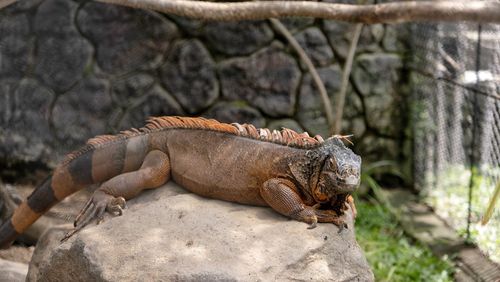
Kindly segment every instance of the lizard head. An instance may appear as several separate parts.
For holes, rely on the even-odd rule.
[[[338,195],[344,195],[353,193],[358,187],[360,182],[361,162],[361,158],[350,149],[346,147],[339,136],[334,136],[325,141],[319,149],[321,153],[325,156],[321,169],[318,180],[318,183],[313,191],[313,196],[318,203],[326,202],[336,199]]]

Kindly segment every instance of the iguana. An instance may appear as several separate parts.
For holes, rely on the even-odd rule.
[[[99,183],[100,185],[75,219],[75,228],[71,234],[79,230],[94,219],[102,220],[105,211],[121,215],[126,200],[133,198],[143,190],[159,187],[171,179],[188,190],[202,196],[250,205],[269,206],[282,215],[310,224],[310,228],[315,227],[317,222],[331,222],[342,228],[346,225],[340,217],[348,205],[355,211],[351,195],[359,185],[361,158],[344,145],[341,136],[334,136],[325,140],[319,136],[311,137],[306,133],[301,134],[286,128],[280,130],[258,129],[248,124],[228,124],[209,119],[184,117],[153,117],[143,128],[124,131],[116,135],[102,135],[88,140],[85,146],[67,155],[48,178],[14,211],[13,216],[0,227],[0,247],[6,247],[44,213],[57,203],[73,193],[89,185]]]

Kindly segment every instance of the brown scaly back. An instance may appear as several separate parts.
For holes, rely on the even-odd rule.
[[[164,116],[162,117],[153,117],[149,118],[146,125],[139,129],[134,128],[123,131],[116,135],[102,135],[89,139],[84,147],[67,155],[63,163],[65,164],[89,151],[93,150],[103,145],[123,140],[131,137],[168,129],[198,129],[216,131],[268,142],[299,148],[313,148],[318,146],[325,141],[318,135],[312,137],[306,132],[302,133],[298,133],[290,129],[284,128],[281,130],[270,130],[266,128],[256,128],[250,124],[245,124],[231,123],[233,124],[222,123],[213,119],[208,119],[200,117],[195,117]]]

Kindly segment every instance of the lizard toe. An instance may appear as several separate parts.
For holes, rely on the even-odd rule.
[[[122,197],[117,197],[115,198],[114,198],[107,204],[106,209],[109,212],[116,215],[121,216],[123,213],[123,209],[127,208],[126,207],[126,200]]]
[[[92,197],[88,200],[82,209],[77,216],[74,222],[74,228],[65,235],[61,241],[62,242],[66,240],[72,236],[91,222],[92,220],[97,219],[97,224],[103,223],[104,219],[104,215],[106,211],[115,214],[122,215],[124,210],[126,201],[123,197],[115,197],[111,195],[104,193],[101,191],[96,191]]]

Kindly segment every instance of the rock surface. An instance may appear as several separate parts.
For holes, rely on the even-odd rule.
[[[297,41],[301,46],[309,57],[315,66],[320,67],[329,65],[333,63],[334,54],[328,44],[327,40],[319,28],[315,27],[311,27],[294,35]]]
[[[148,69],[156,67],[162,62],[163,56],[168,48],[172,40],[178,36],[178,31],[175,25],[158,14],[152,11],[144,12],[138,9],[135,9],[100,3],[88,2],[83,6],[76,17],[76,22],[84,36],[96,45],[96,59],[101,69],[110,74],[121,74],[140,69]]]
[[[221,79],[221,88],[223,97],[232,100],[244,100],[260,109],[266,114],[270,116],[291,115],[293,113],[296,100],[295,93],[299,83],[301,74],[296,62],[292,57],[283,52],[281,47],[277,44],[264,49],[248,57],[237,58],[224,61],[219,64],[219,75]]]
[[[230,55],[245,55],[253,52],[257,50],[272,41],[273,37],[273,33],[271,29],[265,21],[242,21],[238,22],[210,22],[205,26],[203,34],[207,41],[213,48],[219,52]]]
[[[239,102],[219,102],[205,113],[202,116],[215,119],[222,122],[231,123],[235,122],[243,124],[248,123],[252,124],[257,127],[265,127],[265,119],[258,110],[249,106],[245,103]]]
[[[0,158],[4,158],[10,161],[18,160],[27,161],[39,161],[50,162],[52,151],[46,144],[54,141],[49,129],[50,104],[52,103],[54,96],[53,92],[46,88],[36,80],[30,79],[25,79],[16,82],[11,80],[0,80],[0,104],[2,108],[0,115]],[[28,128],[29,133],[26,132]]]
[[[351,212],[345,213],[349,228],[338,234],[338,228],[330,224],[321,224],[310,231],[304,223],[287,219],[269,208],[247,206],[203,198],[186,191],[171,183],[159,189],[145,193],[129,202],[129,207],[121,217],[107,218],[101,225],[91,225],[63,244],[58,243],[65,228],[54,228],[41,238],[30,265],[28,281],[194,281],[202,280],[219,281],[292,281],[373,281],[373,275],[355,239]]]
[[[0,281],[8,281],[10,282],[25,281],[26,275],[28,271],[28,265],[26,264],[0,259]]]
[[[216,78],[215,65],[208,51],[199,40],[189,40],[174,44],[166,63],[161,67],[161,79],[165,87],[191,115],[207,107],[215,101],[219,92],[219,86]]]
[[[89,136],[93,136],[105,133],[109,121],[105,117],[113,111],[110,89],[109,83],[105,80],[94,77],[89,77],[78,84],[67,93],[61,96],[56,101],[52,113],[52,121],[58,138],[74,147],[81,145]],[[67,111],[70,107],[73,111]]]

